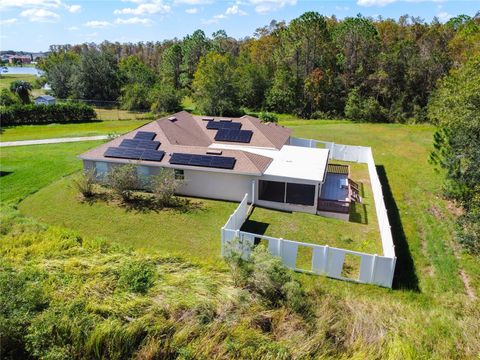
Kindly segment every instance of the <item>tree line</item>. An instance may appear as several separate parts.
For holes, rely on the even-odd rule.
[[[427,103],[440,78],[480,53],[480,14],[473,17],[465,15],[458,16],[443,24],[436,19],[429,23],[417,18],[404,15],[397,20],[367,18],[360,15],[339,20],[335,16],[327,17],[315,12],[307,12],[289,23],[274,20],[267,26],[257,29],[253,36],[242,39],[234,39],[221,30],[208,37],[201,29],[181,39],[142,43],[111,43],[50,46],[51,54],[39,65],[45,70],[47,79],[55,95],[61,98],[74,98],[94,100],[119,100],[123,108],[135,110],[172,111],[178,109],[182,98],[190,95],[202,112],[214,115],[234,115],[243,109],[293,113],[306,118],[345,117],[362,121],[391,122],[422,122],[428,120]]]

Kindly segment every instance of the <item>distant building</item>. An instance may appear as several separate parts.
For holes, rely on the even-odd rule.
[[[56,101],[55,97],[48,95],[41,95],[35,99],[35,104],[40,105],[51,105],[56,103]]]
[[[20,63],[25,64],[30,64],[32,60],[31,56],[27,55],[12,55],[14,56],[10,56],[9,59],[8,58],[10,64]]]

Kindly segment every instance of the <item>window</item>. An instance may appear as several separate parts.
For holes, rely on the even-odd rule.
[[[302,205],[313,206],[315,202],[315,186],[313,185],[302,184],[292,183],[287,183],[287,187],[286,200],[287,203]]]
[[[95,175],[97,179],[103,179],[107,173],[108,171],[108,164],[105,162],[95,162]]]
[[[185,170],[175,169],[174,170],[175,179],[180,180],[184,180],[184,171]]]
[[[285,203],[285,184],[286,183],[282,182],[259,180],[259,200],[261,200]]]

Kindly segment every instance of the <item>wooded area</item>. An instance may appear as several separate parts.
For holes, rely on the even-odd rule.
[[[448,73],[450,69],[459,67],[468,59],[480,53],[480,17],[458,16],[443,24],[434,19],[431,23],[405,15],[396,20],[367,18],[360,16],[339,20],[335,16],[325,17],[315,12],[308,12],[288,23],[274,20],[267,26],[257,29],[252,37],[236,40],[220,30],[207,37],[203,31],[198,30],[182,39],[131,44],[111,43],[52,46],[50,55],[41,65],[56,96],[95,100],[120,100],[124,108],[161,111],[177,110],[184,95],[191,95],[201,111],[211,114],[230,115],[240,113],[242,109],[271,111],[296,114],[306,118],[347,117],[354,120],[385,122],[423,122],[428,120],[426,108],[429,96],[435,88],[438,80]]]

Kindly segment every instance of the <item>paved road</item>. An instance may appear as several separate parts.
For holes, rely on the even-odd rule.
[[[62,143],[74,142],[89,141],[109,139],[109,135],[100,135],[98,136],[79,137],[61,138],[42,139],[36,140],[10,141],[8,142],[0,142],[0,147],[22,146],[31,145],[51,144]]]

